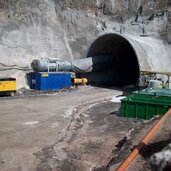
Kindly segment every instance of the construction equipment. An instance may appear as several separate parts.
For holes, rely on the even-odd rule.
[[[40,90],[57,90],[65,88],[70,88],[71,86],[71,78],[72,74],[69,72],[48,72],[50,73],[44,72],[40,72],[38,73],[35,72],[31,73],[31,89]]]
[[[73,85],[86,85],[88,83],[88,79],[86,78],[74,78],[72,81]]]
[[[36,59],[32,61],[31,66],[34,72],[69,72],[80,73],[84,73],[101,70],[105,68],[108,68],[109,65],[112,60],[112,56],[110,55],[104,55],[106,56],[101,55],[100,56],[96,56],[83,59],[71,60],[72,61],[66,60],[59,60],[55,58],[42,58],[39,60]]]
[[[7,95],[14,96],[16,92],[16,79],[14,78],[4,77],[0,77],[0,94],[3,95]]]
[[[43,90],[56,90],[71,87],[71,81],[73,85],[84,85],[88,83],[88,79],[86,78],[76,78],[75,74],[87,73],[89,72],[103,70],[109,66],[111,62],[113,56],[107,55],[104,56],[97,56],[91,57],[84,59],[70,60],[72,61],[53,59],[55,58],[42,58],[39,60],[33,60],[31,64],[31,66],[34,72],[32,73],[31,74],[31,87],[32,89]]]

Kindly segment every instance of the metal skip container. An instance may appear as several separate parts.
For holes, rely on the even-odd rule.
[[[144,94],[132,94],[126,98],[121,100],[121,107],[120,109],[122,116],[127,117],[143,119],[149,119],[153,117],[155,115],[162,115],[166,113],[171,106],[171,97],[164,96],[160,96]]]
[[[31,74],[31,89],[42,90],[59,90],[65,88],[70,88],[71,86],[71,73],[62,72],[52,73],[41,72],[39,73],[34,72],[32,73]]]

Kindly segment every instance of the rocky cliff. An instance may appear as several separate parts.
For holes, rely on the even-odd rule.
[[[43,57],[51,57],[61,59],[74,59],[86,57],[88,49],[94,40],[101,35],[108,33],[113,33],[133,35],[137,37],[141,36],[156,37],[168,43],[167,34],[170,21],[170,12],[171,0],[85,0],[37,0],[1,0],[0,3],[0,66],[0,76],[12,76],[17,78],[18,88],[26,86],[25,77],[26,70],[29,70],[32,59]]]

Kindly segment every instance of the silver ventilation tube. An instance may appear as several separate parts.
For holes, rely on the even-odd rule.
[[[33,60],[31,64],[32,69],[36,72],[69,72],[82,73],[86,73],[94,71],[102,70],[110,65],[111,59],[112,61],[112,56],[104,55],[106,56],[102,56],[92,57],[83,59],[73,60],[71,61],[59,60],[52,58],[43,58],[39,60]]]

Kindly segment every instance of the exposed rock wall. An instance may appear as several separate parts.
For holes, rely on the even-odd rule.
[[[0,63],[8,65],[16,65],[22,67],[26,67],[30,68],[30,64],[33,59],[43,57],[50,57],[62,59],[71,59],[82,58],[86,56],[90,44],[100,35],[107,33],[112,33],[127,34],[137,36],[143,35],[144,36],[158,36],[158,38],[165,38],[169,24],[170,16],[170,9],[169,7],[171,4],[170,0],[85,0],[41,0],[1,0],[0,3]],[[18,88],[25,86],[25,72],[14,70],[0,72],[0,76],[13,76],[17,78]],[[4,66],[0,66],[0,70],[4,69]]]

